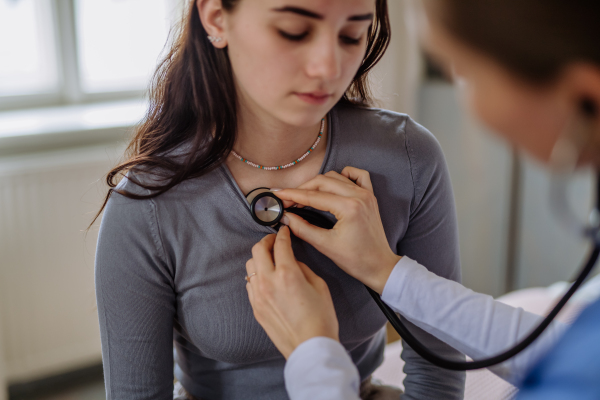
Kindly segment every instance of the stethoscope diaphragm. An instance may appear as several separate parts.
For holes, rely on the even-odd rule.
[[[269,188],[261,187],[250,191],[245,197],[250,205],[250,210],[252,218],[260,225],[273,227],[279,223],[285,212],[293,213],[301,217],[311,224],[326,229],[332,229],[335,223],[331,221],[326,217],[311,209],[291,207],[285,209],[282,200],[277,197]]]
[[[250,209],[252,217],[258,224],[265,226],[274,226],[280,221],[283,216],[284,210],[283,202],[268,188],[261,187],[253,190],[246,195],[246,198],[250,205]]]

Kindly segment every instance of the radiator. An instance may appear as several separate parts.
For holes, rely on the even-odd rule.
[[[121,149],[116,146],[96,146],[45,153],[0,158],[0,335],[6,380],[11,383],[43,377],[101,361],[100,341],[94,290],[93,264],[98,224],[86,234],[85,229],[100,206],[107,189],[102,178],[116,161]]]

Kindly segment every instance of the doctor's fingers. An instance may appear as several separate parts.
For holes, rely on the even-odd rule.
[[[327,247],[329,243],[332,231],[312,225],[301,217],[295,214],[286,212],[284,215],[288,218],[290,230],[299,238],[312,245],[317,250],[323,253],[323,247]]]
[[[356,196],[342,196],[324,191],[300,189],[287,189],[281,192],[282,198],[292,200],[297,203],[315,208],[319,210],[330,212],[339,220],[344,216],[349,215],[361,209],[363,205],[368,204],[375,200],[374,195],[366,190],[358,188],[362,193]]]
[[[272,254],[273,246],[275,242],[276,234],[271,234],[266,236],[253,246],[252,250],[253,262],[253,266],[256,268],[254,272],[259,276],[268,274],[273,272],[275,268],[273,259]]]
[[[355,167],[347,166],[342,170],[341,175],[348,178],[354,182],[360,187],[373,192],[373,188],[369,172]]]
[[[248,295],[249,301],[254,311],[255,305],[255,300],[253,288],[249,281],[246,284],[246,288]]]
[[[265,318],[269,316],[270,305],[270,301],[265,298],[264,292],[271,292],[265,290],[266,284],[263,283],[259,289],[259,285],[247,283],[246,287],[250,304],[252,308],[254,317],[258,321],[261,326],[265,323]]]
[[[286,226],[282,226],[279,231],[276,238],[274,248],[275,270],[275,274],[269,277],[269,280],[276,281],[281,280],[277,287],[290,288],[293,286],[304,285],[307,283],[313,286],[318,285],[322,279],[315,274],[306,264],[298,261],[295,257],[291,244],[290,228]]]
[[[347,207],[349,207],[354,198],[352,197],[341,196],[327,192],[323,192],[318,190],[308,189],[286,189],[276,194],[283,200],[291,200],[299,204],[312,207],[322,211],[327,211],[339,218],[339,217]]]
[[[276,236],[275,242],[273,247],[273,251],[275,266],[275,270],[280,270],[286,268],[293,268],[297,263],[291,245],[290,229],[286,226],[282,226],[279,230]]]
[[[335,171],[329,171],[323,174],[323,176],[324,176],[338,180],[342,182],[351,184],[355,184],[355,182],[351,180],[347,177],[338,173]]]
[[[318,175],[310,180],[295,188],[296,189],[303,189],[324,190],[344,196],[351,196],[356,194],[353,192],[352,185],[356,188],[356,184],[352,181],[344,176],[341,175],[334,171],[330,171],[322,175]],[[327,189],[321,182],[327,181],[328,180],[339,181],[342,184],[346,184],[347,188],[346,193],[343,193],[339,190],[332,190],[332,188]],[[285,199],[277,193],[279,198],[283,201],[284,209],[295,205],[300,208],[304,207],[304,205],[293,202],[295,201]]]
[[[299,267],[307,281],[308,281],[310,285],[318,289],[325,290],[325,288],[328,292],[328,287],[326,283],[323,279],[313,272],[311,268],[304,263],[298,262]]]
[[[346,197],[360,197],[365,190],[361,188],[349,179],[341,175],[334,172],[329,172],[325,175],[319,175],[297,187],[296,189],[309,190],[316,190],[330,193]]]

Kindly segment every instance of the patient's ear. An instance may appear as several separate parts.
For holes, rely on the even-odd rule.
[[[227,46],[226,25],[221,0],[196,0],[199,14],[200,20],[208,36],[219,39],[210,41],[217,48],[224,48]]]

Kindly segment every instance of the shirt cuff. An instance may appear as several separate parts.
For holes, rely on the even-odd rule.
[[[401,298],[404,286],[405,283],[410,280],[410,274],[418,269],[423,267],[415,261],[404,255],[397,263],[389,276],[382,292],[381,299],[389,306],[397,312],[399,312],[399,309],[397,305],[401,304]]]
[[[325,337],[315,337],[304,342],[295,349],[287,360],[284,371],[286,389],[291,400],[308,399],[312,400],[325,399],[359,399],[358,394],[360,379],[358,371],[344,347],[338,341]]]

